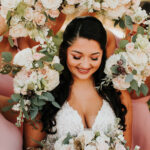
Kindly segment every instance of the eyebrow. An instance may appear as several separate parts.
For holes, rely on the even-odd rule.
[[[76,50],[71,51],[74,52],[75,52],[79,54],[83,54],[83,53]],[[101,54],[99,53],[101,52],[96,52],[94,53],[90,54],[92,55]]]

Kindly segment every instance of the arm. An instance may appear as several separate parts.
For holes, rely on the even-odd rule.
[[[39,141],[39,142],[43,140],[46,136],[46,133],[41,131],[43,128],[42,122],[37,122],[35,126],[38,128],[36,129],[31,125],[29,121],[25,121],[23,126],[24,128],[23,132],[24,134],[24,146],[25,148],[30,147],[34,147],[34,148],[39,146],[41,145],[39,145],[35,142],[33,140]],[[40,115],[39,114],[37,118],[38,120],[40,119]]]
[[[5,22],[5,20],[0,14],[0,36],[7,30],[7,26]]]
[[[121,93],[121,99],[122,103],[126,106],[127,110],[127,113],[125,118],[126,130],[125,132],[124,130],[124,135],[125,139],[127,142],[127,146],[131,147],[132,141],[132,104],[131,99],[127,91],[121,91],[122,95]]]

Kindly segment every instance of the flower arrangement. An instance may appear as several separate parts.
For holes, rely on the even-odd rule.
[[[77,135],[70,135],[70,133],[69,132],[67,136],[62,137],[55,142],[54,149],[57,150],[61,150],[59,149],[66,150],[111,150],[109,149],[118,150],[125,150],[130,149],[125,146],[126,144],[126,142],[123,136],[123,131],[121,130],[119,124],[118,126],[119,119],[117,119],[116,123],[113,127],[111,126],[109,127],[107,132],[104,133],[104,132],[95,131],[95,132],[91,130],[85,130]],[[136,145],[135,150],[139,150],[139,146],[137,146]]]
[[[36,52],[39,45],[32,48],[27,48],[23,50],[18,52],[15,56],[13,60],[13,65],[9,64],[11,60],[12,56],[8,53],[3,53],[4,67],[0,70],[2,71],[0,72],[5,74],[11,72],[11,70],[14,75],[14,93],[9,101],[9,102],[13,104],[8,107],[8,108],[12,108],[12,110],[21,112],[17,118],[17,126],[19,126],[22,124],[20,123],[24,121],[24,118],[34,120],[37,115],[39,111],[43,108],[47,101],[50,101],[54,106],[59,108],[59,104],[55,101],[55,99],[51,93],[49,92],[51,91],[58,86],[59,82],[59,72],[63,71],[63,67],[60,63],[59,57],[50,53],[49,54],[47,48],[46,51],[43,48],[41,52]],[[5,108],[7,111],[7,107]],[[48,47],[43,47],[46,48]]]
[[[147,30],[145,31],[140,25],[138,28],[138,33],[132,37],[132,41],[130,42],[126,40],[121,40],[119,46],[119,47],[113,55],[109,58],[108,59],[106,63],[105,72],[107,74],[107,78],[111,79],[115,88],[118,89],[124,90],[128,89],[129,91],[134,90],[136,91],[137,95],[139,95],[141,91],[144,95],[147,95],[148,91],[148,87],[144,84],[144,82],[149,75],[150,77],[150,47],[149,36]],[[106,81],[102,82],[105,83],[105,82]]]

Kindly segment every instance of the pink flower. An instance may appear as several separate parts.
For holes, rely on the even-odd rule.
[[[118,143],[117,143],[115,147],[115,150],[126,150],[124,146],[122,144]]]
[[[129,43],[126,45],[126,49],[128,52],[132,52],[134,50],[134,46],[135,46],[133,42],[132,42],[130,43]]]
[[[46,20],[46,19],[45,15],[38,12],[35,12],[34,15],[34,19],[35,23],[37,23],[39,25],[44,25]]]

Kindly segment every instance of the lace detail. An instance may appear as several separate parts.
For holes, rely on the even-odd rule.
[[[69,104],[68,102],[65,102],[61,109],[59,111],[56,116],[56,123],[57,133],[54,135],[48,135],[47,138],[48,141],[52,141],[50,143],[50,145],[54,145],[56,138],[56,137],[59,138],[67,134],[69,131],[71,135],[77,134],[82,131],[85,130],[84,126],[82,122],[82,120],[80,116],[77,111],[72,108]],[[114,125],[116,118],[115,114],[109,104],[106,100],[103,100],[103,102],[102,106],[97,115],[94,122],[92,127],[91,130],[96,131],[104,132],[112,125]],[[51,148],[50,150],[52,150]]]

